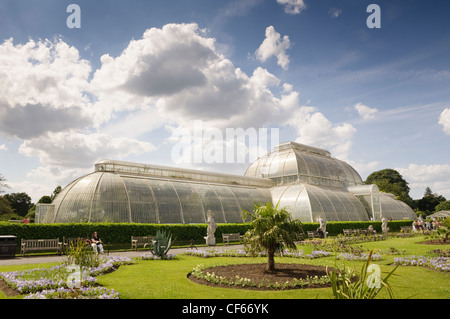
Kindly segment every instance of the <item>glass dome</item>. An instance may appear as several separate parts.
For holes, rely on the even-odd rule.
[[[356,170],[346,163],[332,157],[328,151],[293,142],[287,142],[275,147],[274,152],[269,153],[252,163],[245,173],[245,176],[251,177],[270,178],[278,185],[295,182],[330,187],[345,187],[354,185],[363,184],[363,182]]]

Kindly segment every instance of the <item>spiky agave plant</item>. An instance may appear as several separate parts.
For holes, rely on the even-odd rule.
[[[162,259],[166,259],[167,258],[167,254],[172,245],[172,235],[168,232],[158,230],[156,233],[155,239],[152,246],[151,250],[153,255],[157,256]]]
[[[332,287],[332,291],[335,299],[374,299],[384,287],[387,291],[389,296],[392,300],[394,297],[392,288],[387,282],[398,266],[395,267],[385,278],[381,278],[374,270],[373,274],[371,269],[378,270],[370,264],[373,250],[370,251],[367,261],[363,264],[360,275],[355,274],[354,269],[349,270],[344,267],[342,270],[332,271],[329,274]]]

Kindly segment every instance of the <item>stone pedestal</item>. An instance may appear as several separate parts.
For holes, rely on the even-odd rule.
[[[211,246],[215,246],[216,244],[216,238],[214,237],[204,237],[206,241],[206,245]]]

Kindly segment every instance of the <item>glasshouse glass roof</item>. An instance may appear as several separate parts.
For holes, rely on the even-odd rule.
[[[185,223],[205,223],[207,210],[213,211],[215,221],[219,223],[242,223],[241,210],[252,210],[255,204],[278,203],[282,207],[289,208],[294,217],[304,222],[316,222],[320,217],[329,221],[378,220],[382,217],[396,219],[414,219],[415,215],[411,208],[391,195],[380,193],[376,185],[365,185],[356,171],[348,164],[332,157],[328,151],[292,142],[288,142],[275,147],[274,151],[260,158],[250,165],[244,176],[217,173],[111,160],[104,160],[97,163],[94,172],[79,178],[67,185],[58,195],[51,204],[37,204],[36,221],[40,223],[85,222]]]

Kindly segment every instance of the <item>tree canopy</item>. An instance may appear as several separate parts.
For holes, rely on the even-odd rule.
[[[8,200],[11,206],[15,213],[21,216],[25,216],[27,215],[29,210],[33,205],[31,201],[31,197],[28,194],[24,193],[10,193],[12,194],[7,194],[2,197],[6,198]]]
[[[399,172],[393,169],[384,169],[372,173],[369,175],[364,183],[367,184],[376,184],[381,192],[389,193],[393,194],[400,200],[413,207],[413,201],[409,194],[410,190],[408,183]]]
[[[436,193],[433,193],[430,187],[427,187],[422,198],[414,201],[416,206],[417,210],[425,214],[425,215],[429,215],[435,212],[442,210],[446,210],[450,208],[450,204],[445,204],[447,200],[443,196]]]

